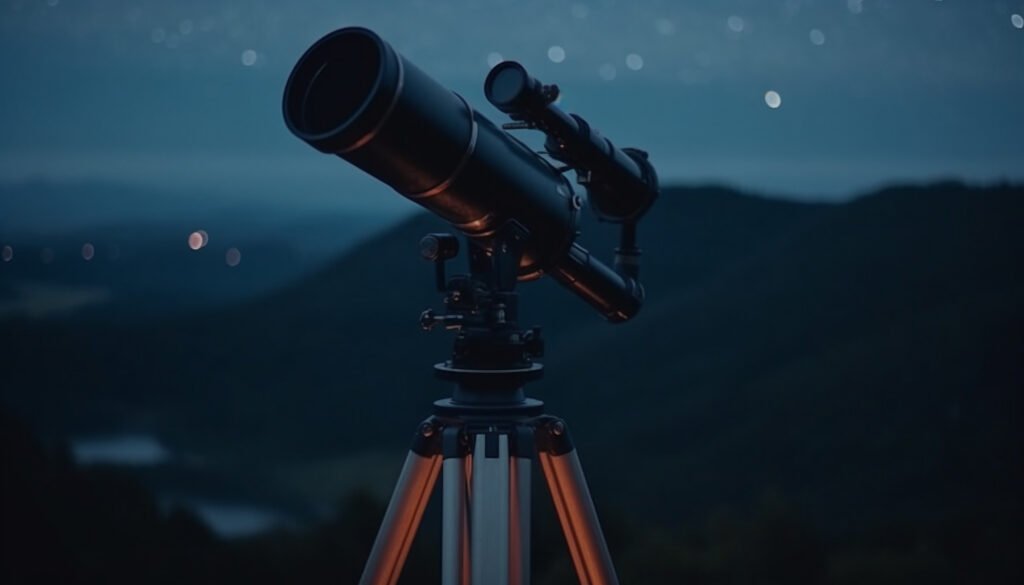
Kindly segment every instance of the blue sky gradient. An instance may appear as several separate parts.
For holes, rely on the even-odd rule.
[[[36,178],[63,181],[105,181],[215,192],[224,197],[286,198],[298,206],[338,205],[394,211],[413,209],[405,201],[338,160],[318,154],[286,132],[280,113],[280,97],[286,76],[302,51],[323,34],[346,25],[370,26],[437,81],[465,95],[475,107],[493,120],[502,118],[482,97],[482,83],[490,64],[500,57],[521,61],[541,80],[562,86],[564,108],[581,114],[619,145],[648,149],[665,181],[716,181],[767,193],[813,199],[838,199],[890,181],[960,178],[978,182],[1024,179],[1024,32],[1014,15],[1024,14],[1024,0],[741,0],[703,1],[416,0],[268,2],[4,0],[0,4],[0,127],[0,182]],[[767,91],[779,92],[782,107],[771,109],[764,100]]]

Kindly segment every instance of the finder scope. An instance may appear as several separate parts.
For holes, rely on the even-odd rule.
[[[369,29],[354,27],[333,31],[313,44],[297,62],[287,82],[283,102],[284,119],[290,131],[321,152],[335,154],[438,215],[485,247],[502,227],[511,222],[527,234],[519,266],[520,281],[549,275],[587,301],[609,320],[619,323],[636,315],[645,296],[636,274],[635,222],[655,199],[658,189],[655,173],[641,151],[616,148],[577,116],[563,113],[552,103],[558,87],[541,85],[516,63],[504,63],[493,69],[484,89],[490,102],[520,122],[514,127],[544,130],[551,157],[569,166],[561,170],[475,110],[462,97],[441,86]],[[561,171],[575,169],[580,183],[586,186],[593,207],[602,219],[625,224],[614,270],[601,262],[575,242],[582,201]]]

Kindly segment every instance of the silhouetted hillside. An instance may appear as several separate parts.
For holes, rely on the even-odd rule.
[[[110,322],[150,320],[257,297],[304,277],[330,262],[337,254],[394,221],[388,216],[341,210],[321,210],[315,214],[288,208],[287,201],[273,206],[264,202],[226,203],[222,198],[192,193],[179,193],[104,184],[27,182],[14,184],[0,182],[0,244],[6,252],[0,264],[0,320],[20,315],[36,318],[86,318]],[[198,229],[208,235],[202,250],[192,250],[187,239]],[[226,255],[233,249],[238,251],[238,262],[229,267]]]
[[[523,285],[523,323],[544,325],[548,339],[547,378],[529,389],[572,424],[597,501],[673,527],[702,525],[708,518],[752,515],[766,498],[786,501],[813,525],[850,536],[890,523],[905,527],[906,542],[950,546],[946,534],[968,534],[976,543],[958,559],[983,565],[1021,543],[1020,391],[1024,365],[1024,193],[1016,187],[971,188],[943,183],[927,188],[894,188],[842,205],[794,204],[707,188],[667,190],[640,231],[649,304],[633,323],[606,325],[579,301],[549,282]],[[390,479],[412,428],[449,389],[431,378],[431,365],[449,352],[450,336],[418,332],[415,319],[424,307],[438,305],[430,265],[419,260],[415,246],[422,234],[444,226],[422,214],[376,237],[309,279],[264,299],[201,315],[136,328],[13,319],[0,328],[2,399],[48,437],[126,429],[156,433],[178,452],[200,456],[210,473],[233,478],[249,496],[280,500]],[[613,239],[596,227],[584,230],[584,245],[606,258]],[[342,466],[363,452],[372,464]]]
[[[684,516],[722,503],[726,492],[742,493],[756,486],[769,486],[799,499],[803,507],[824,518],[856,523],[859,514],[922,517],[965,508],[1019,509],[1023,475],[1017,464],[1024,435],[1019,423],[1024,364],[1024,202],[1021,191],[1002,189],[977,191],[947,184],[933,189],[892,189],[835,209],[770,244],[758,246],[737,269],[722,271],[712,279],[653,298],[644,319],[619,331],[590,327],[546,383],[566,390],[549,401],[560,410],[607,400],[629,416],[620,433],[611,433],[595,417],[579,421],[577,431],[602,458],[601,478],[637,499],[649,489],[611,471],[618,467],[641,466],[653,476],[668,463],[686,479],[671,483],[654,503]],[[584,384],[573,384],[576,373],[587,371]],[[614,357],[594,360],[612,347]]]
[[[108,467],[77,467],[64,456],[44,450],[18,421],[0,409],[0,446],[4,472],[0,477],[0,583],[124,584],[237,583],[355,583],[383,513],[383,503],[365,494],[354,494],[339,502],[338,513],[312,530],[301,533],[279,531],[254,540],[224,541],[211,532],[195,515],[183,508],[160,506],[154,496],[124,471]],[[437,582],[432,551],[419,546],[410,559],[404,584]]]
[[[180,440],[192,441],[207,432],[234,432],[257,441],[262,434],[242,429],[271,413],[293,412],[301,416],[293,424],[305,431],[267,439],[270,448],[294,443],[333,452],[362,434],[363,429],[333,423],[340,414],[375,409],[385,399],[390,406],[378,421],[390,428],[408,428],[428,412],[430,401],[449,390],[432,379],[431,363],[444,359],[450,349],[451,337],[422,334],[415,323],[421,309],[440,302],[433,288],[433,268],[419,259],[416,244],[423,233],[445,228],[439,221],[423,214],[371,240],[315,276],[263,300],[155,326],[107,330],[102,324],[88,326],[9,320],[4,331],[21,341],[12,350],[31,355],[33,338],[45,338],[48,346],[63,349],[62,358],[76,374],[73,386],[58,372],[32,369],[34,357],[12,372],[18,383],[63,395],[87,410],[75,410],[75,420],[109,419],[120,409],[144,408],[166,416],[169,410],[182,410],[190,431]],[[748,198],[726,190],[668,191],[641,234],[645,252],[644,276],[653,299],[677,286],[697,285],[830,208]],[[587,307],[551,283],[524,284],[524,322],[542,324],[548,332],[551,370],[571,350],[577,326],[605,326]],[[584,242],[596,253],[607,256],[614,234],[588,228]],[[404,444],[404,431],[399,438],[389,433],[393,444]],[[145,380],[145,391],[128,380]],[[227,412],[234,422],[225,426],[222,413]],[[181,426],[169,423],[162,433]]]

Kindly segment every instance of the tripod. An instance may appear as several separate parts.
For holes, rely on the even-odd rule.
[[[530,531],[532,459],[537,458],[550,492],[581,585],[617,585],[617,578],[576,451],[563,420],[543,413],[543,402],[525,397],[523,384],[541,377],[544,366],[532,360],[544,352],[539,328],[522,331],[517,324],[518,296],[515,291],[524,233],[513,221],[484,243],[468,239],[470,274],[445,278],[445,261],[458,254],[458,239],[448,234],[430,234],[421,241],[421,253],[435,262],[437,288],[445,294],[446,315],[424,311],[420,324],[427,330],[439,324],[458,331],[451,360],[434,365],[438,377],[455,382],[453,397],[434,402],[434,414],[418,427],[364,570],[359,585],[395,585],[438,477],[442,477],[442,585],[528,585],[530,576]]]

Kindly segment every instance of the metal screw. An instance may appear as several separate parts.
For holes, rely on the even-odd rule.
[[[562,436],[565,432],[566,428],[564,422],[560,420],[553,422],[550,426],[550,431],[552,435],[557,436]]]
[[[433,435],[435,431],[434,425],[428,422],[423,422],[420,427],[420,431],[421,435],[425,437],[429,437]]]

